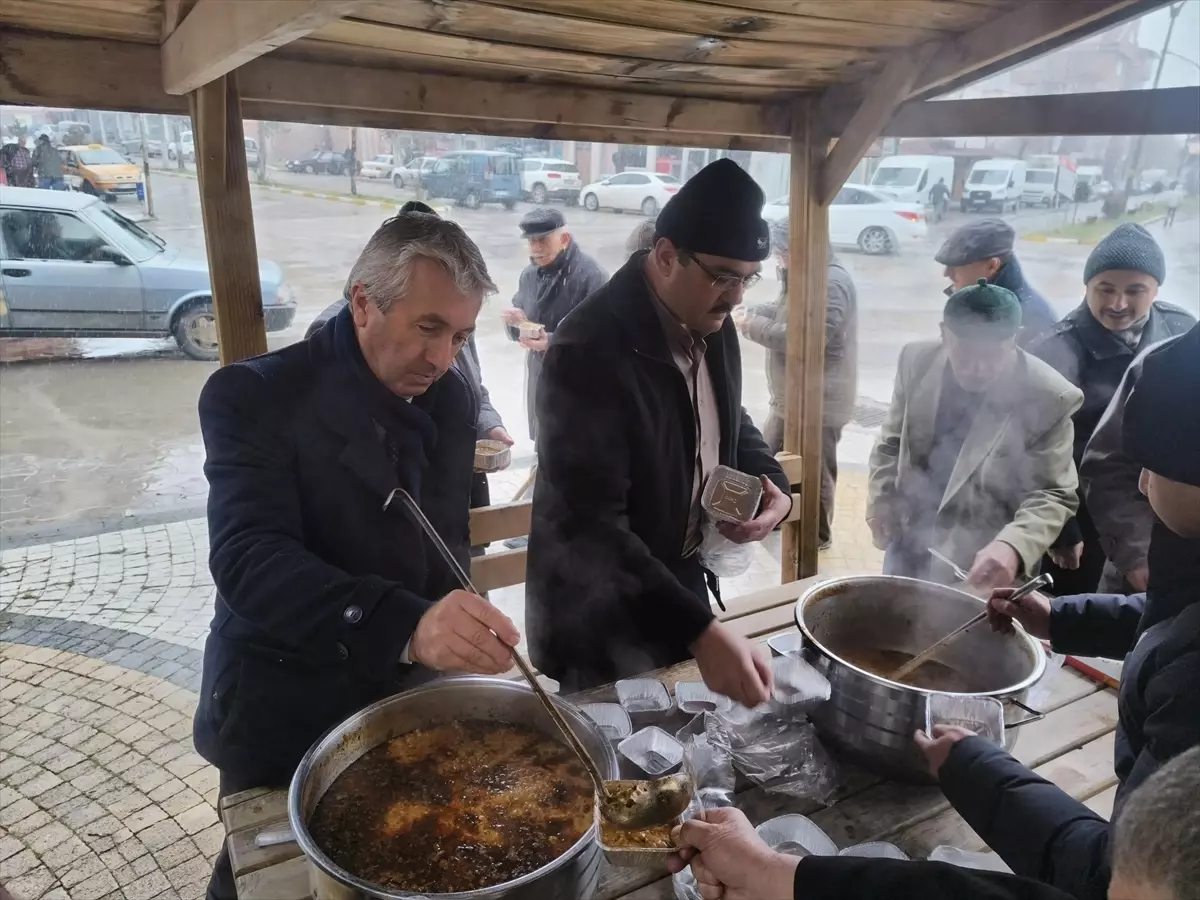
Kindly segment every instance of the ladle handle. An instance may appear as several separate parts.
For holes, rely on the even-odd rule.
[[[586,769],[601,797],[607,798],[608,794],[603,777],[587,752],[536,677],[535,673],[515,647],[510,647],[511,657],[548,713]],[[400,497],[407,510],[434,545],[462,587],[473,594],[483,597],[482,593],[476,588],[465,571],[416,502],[406,490],[399,487],[390,493],[384,505],[384,512],[389,509],[394,499]]]

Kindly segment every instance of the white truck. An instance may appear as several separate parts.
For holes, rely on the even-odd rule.
[[[1002,213],[1010,210],[1015,212],[1020,205],[1025,188],[1027,165],[1023,160],[1007,158],[994,158],[976,161],[964,185],[960,206],[962,212],[977,210]]]
[[[1078,179],[1077,173],[1070,162],[1050,157],[1046,159],[1029,160],[1027,168],[1025,186],[1021,199],[1022,205],[1055,208],[1061,204],[1072,202],[1075,198]]]
[[[872,176],[869,187],[876,192],[899,202],[916,203],[925,206],[931,206],[931,190],[942,179],[948,189],[953,190],[955,161],[953,157],[930,155],[888,156],[881,160]]]

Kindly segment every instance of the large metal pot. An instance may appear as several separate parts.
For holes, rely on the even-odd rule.
[[[422,727],[464,719],[488,719],[536,727],[548,735],[563,739],[528,685],[507,679],[466,676],[438,680],[379,702],[355,714],[322,737],[303,758],[291,782],[288,803],[291,830],[308,860],[314,900],[418,900],[431,895],[389,890],[356,877],[335,864],[313,840],[306,826],[317,804],[338,775],[369,750],[395,736]],[[432,895],[447,900],[550,900],[592,897],[598,883],[601,857],[595,824],[575,845],[551,863],[520,878],[485,889]],[[609,742],[592,722],[565,702],[553,699],[600,769],[609,779],[618,777],[618,762]]]
[[[965,592],[915,579],[891,576],[853,576],[827,580],[811,587],[797,601],[795,617],[803,639],[803,654],[832,684],[831,698],[811,716],[822,737],[880,775],[912,781],[931,781],[927,765],[913,742],[913,732],[926,727],[926,699],[931,691],[892,681],[846,662],[838,653],[862,647],[916,654],[981,611],[983,601]],[[1041,645],[1017,626],[1015,635],[997,634],[983,622],[956,638],[936,655],[934,660],[969,675],[985,688],[977,693],[1021,706],[1029,688],[1037,682],[1046,667]],[[1028,718],[1005,727],[1006,744],[1011,748],[1016,739],[1015,725],[1035,720]]]

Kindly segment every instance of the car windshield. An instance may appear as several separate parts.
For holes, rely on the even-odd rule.
[[[498,156],[489,157],[487,163],[487,171],[495,175],[499,175],[503,176],[515,174],[515,159],[510,156],[496,155]]]
[[[79,151],[78,156],[82,164],[89,165],[102,165],[125,164],[126,160],[117,152],[109,148],[102,148],[93,150],[83,150]]]
[[[876,171],[871,182],[873,186],[886,187],[910,187],[916,185],[920,177],[922,169],[914,167],[882,167]]]
[[[391,163],[391,157],[384,155],[378,155],[373,158],[373,162],[382,163]]]
[[[674,176],[667,174],[660,174],[656,177],[663,183],[668,184],[680,184],[679,180]]]
[[[1009,170],[1005,169],[976,169],[972,171],[968,181],[969,184],[974,184],[997,185],[1006,183],[1009,177]]]
[[[125,239],[124,243],[138,248],[142,255],[136,256],[139,262],[144,261],[163,250],[166,246],[166,242],[120,213],[103,203],[92,204],[91,210],[120,231]]]
[[[578,174],[579,170],[574,164],[564,163],[550,163],[545,166],[546,170],[558,172]]]
[[[1028,170],[1026,177],[1027,183],[1042,184],[1054,184],[1056,172],[1044,170]]]

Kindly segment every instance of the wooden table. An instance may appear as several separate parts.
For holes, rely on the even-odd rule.
[[[852,765],[842,763],[841,787],[830,806],[767,795],[755,787],[739,793],[736,803],[755,823],[789,811],[809,815],[841,847],[872,840],[891,840],[914,858],[924,858],[936,845],[947,844],[967,849],[987,849],[981,840],[950,807],[937,787],[905,785],[881,780]],[[1111,811],[1116,779],[1113,769],[1113,746],[1117,712],[1116,693],[1064,667],[1053,676],[1040,706],[1047,714],[1044,719],[1021,728],[1013,755],[1040,774],[1106,817]],[[279,790],[256,789],[224,798],[220,805],[240,900],[301,900],[310,896],[306,863],[294,844],[257,849],[253,840],[260,831],[278,829],[286,824],[286,792]],[[596,900],[669,900],[674,897],[670,877],[663,870],[605,868]],[[677,681],[700,680],[694,661],[652,673],[672,689]],[[616,699],[608,685],[572,696],[572,701],[592,702]]]

